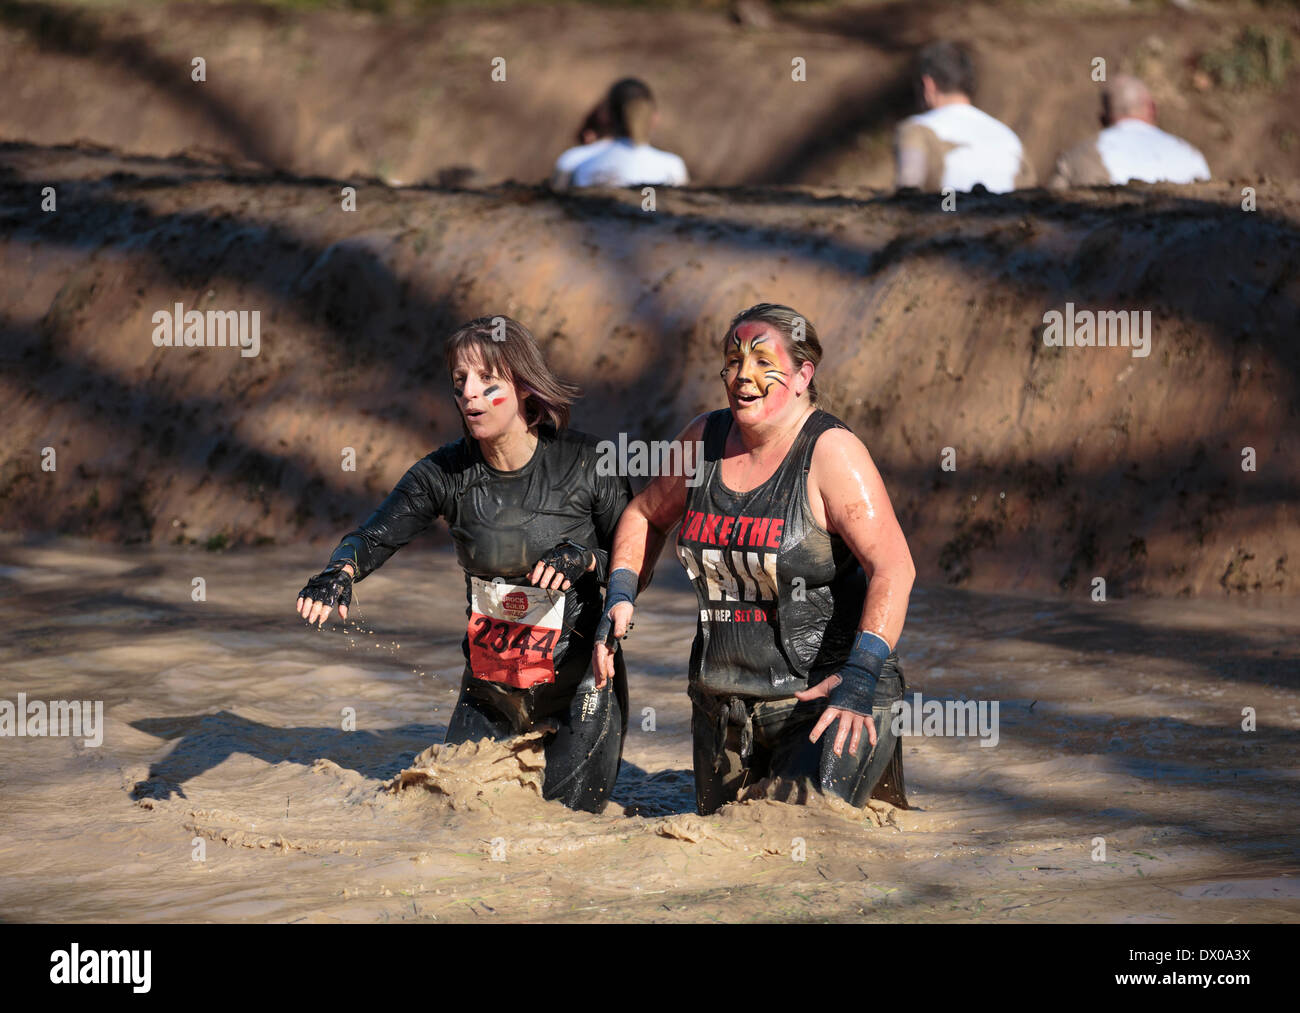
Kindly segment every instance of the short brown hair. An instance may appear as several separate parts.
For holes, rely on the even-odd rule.
[[[492,373],[510,381],[522,399],[525,394],[531,395],[524,403],[524,417],[530,430],[546,422],[558,430],[568,427],[571,404],[582,395],[579,388],[558,379],[549,369],[532,334],[517,320],[501,315],[479,317],[463,325],[448,338],[445,347],[445,359],[449,375],[454,372],[457,361],[465,351],[473,349]]]
[[[927,45],[918,53],[916,75],[918,80],[923,76],[928,76],[934,81],[936,89],[943,94],[960,93],[972,99],[976,86],[976,78],[972,56],[968,48],[960,43],[939,39]]]
[[[722,346],[725,351],[739,325],[749,322],[764,322],[779,332],[798,370],[804,362],[811,362],[816,368],[822,359],[823,351],[817,332],[811,321],[790,307],[781,304],[759,303],[741,312],[733,318],[723,338]],[[811,405],[823,408],[823,399],[816,389],[815,375],[808,387]],[[801,330],[801,336],[796,337],[796,330]]]

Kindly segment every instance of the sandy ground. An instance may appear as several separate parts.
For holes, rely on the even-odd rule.
[[[1113,600],[1099,605],[926,586],[914,592],[902,653],[910,687],[930,698],[1000,701],[999,744],[984,748],[976,738],[915,737],[906,742],[910,811],[749,800],[705,820],[693,815],[684,671],[693,629],[693,599],[667,563],[643,599],[629,653],[633,717],[614,803],[596,817],[538,800],[532,743],[464,749],[441,759],[442,793],[416,785],[393,795],[384,786],[441,736],[455,698],[462,584],[449,553],[411,547],[358,588],[360,623],[316,633],[300,625],[290,603],[319,555],[299,547],[212,553],[181,547],[110,548],[74,539],[5,540],[0,595],[8,633],[0,650],[0,698],[103,700],[106,730],[99,748],[66,738],[0,738],[0,917],[17,920],[244,921],[705,921],[850,920],[1175,922],[1288,921],[1300,917],[1300,795],[1294,755],[1300,742],[1299,618],[1291,602]],[[1242,731],[1242,708],[1255,708],[1259,730]],[[206,602],[191,601],[193,578],[206,581]],[[342,731],[343,708],[355,708],[356,731]]]

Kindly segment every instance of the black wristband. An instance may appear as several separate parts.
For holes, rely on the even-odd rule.
[[[889,645],[877,635],[867,632],[860,632],[856,638],[848,660],[839,669],[840,682],[828,694],[828,705],[865,716],[871,716],[873,712],[875,689],[885,661],[891,653]]]
[[[360,579],[364,576],[359,560],[359,541],[355,536],[349,535],[343,539],[330,557],[327,569],[332,568],[337,564],[348,563],[352,564],[354,579]]]

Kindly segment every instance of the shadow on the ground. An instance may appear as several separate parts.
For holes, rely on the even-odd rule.
[[[158,738],[176,741],[171,753],[151,764],[147,780],[138,782],[130,792],[132,799],[186,797],[184,785],[237,754],[251,756],[269,764],[294,763],[310,767],[317,759],[326,759],[375,781],[387,781],[407,766],[430,743],[442,741],[446,725],[413,724],[377,731],[348,731],[327,727],[275,727],[253,721],[226,710],[213,714],[141,719],[130,723],[133,728]]]

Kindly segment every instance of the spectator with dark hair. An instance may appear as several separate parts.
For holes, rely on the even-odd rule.
[[[566,189],[570,184],[574,169],[612,143],[614,129],[608,93],[588,114],[576,135],[577,145],[566,150],[557,159],[550,182],[554,190]]]
[[[896,187],[911,187],[933,192],[950,188],[956,191],[969,191],[979,184],[995,194],[1034,185],[1035,175],[1026,160],[1020,140],[1010,128],[972,104],[976,80],[971,56],[965,46],[942,40],[924,47],[918,55],[916,78],[920,99],[928,111],[905,119],[896,132]]]
[[[1186,183],[1211,179],[1210,170],[1201,152],[1189,143],[1157,128],[1155,102],[1146,86],[1138,79],[1129,75],[1117,75],[1103,88],[1101,120],[1103,128],[1097,135],[1067,151],[1058,158],[1051,186],[1059,188],[1073,186],[1124,185],[1130,181]]]
[[[689,180],[685,165],[680,156],[651,147],[649,137],[658,119],[656,104],[648,86],[637,78],[625,78],[611,88],[608,99],[614,139],[576,167],[572,173],[572,185],[576,187],[595,186],[620,187],[643,185],[685,185]]]
[[[599,102],[588,114],[578,132],[576,138],[579,146],[588,145],[610,136],[612,132],[612,121],[607,97]]]

